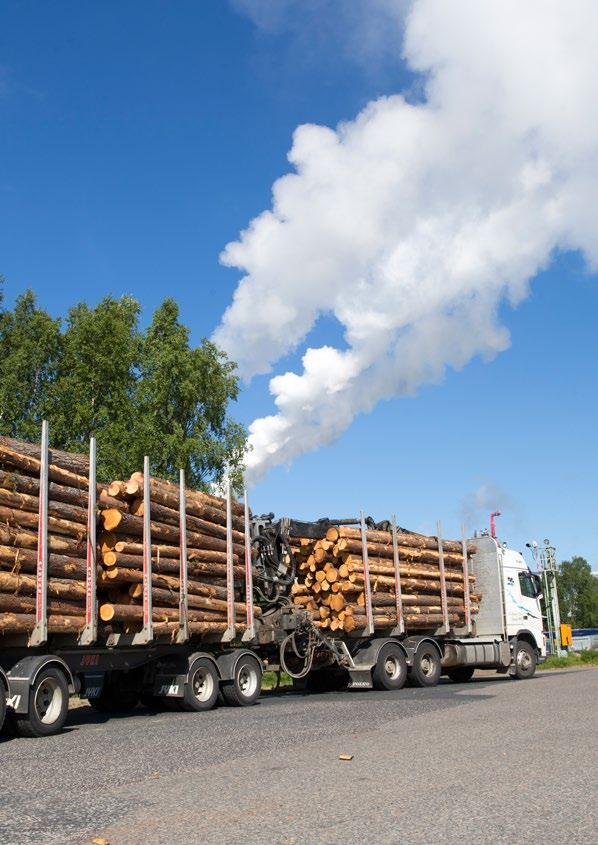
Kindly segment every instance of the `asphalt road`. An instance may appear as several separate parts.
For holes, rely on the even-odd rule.
[[[79,845],[101,835],[113,845],[148,845],[208,843],[259,845],[383,843],[509,843],[597,845],[598,838],[598,669],[541,674],[531,681],[518,682],[492,675],[461,685],[446,683],[432,690],[407,688],[399,693],[358,692],[270,697],[248,710],[221,708],[206,714],[153,713],[140,709],[133,715],[105,722],[86,706],[72,712],[62,735],[44,740],[7,739],[0,743],[1,770],[0,844]],[[339,754],[354,754],[352,762],[339,761]]]

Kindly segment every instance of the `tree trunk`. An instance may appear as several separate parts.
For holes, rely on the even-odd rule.
[[[188,529],[197,533],[208,534],[226,540],[226,517],[223,524],[217,524],[209,517],[202,519],[197,516],[190,515],[190,510],[188,507],[186,521]],[[151,517],[158,522],[179,527],[179,511],[157,503],[151,500]],[[140,517],[144,516],[144,506],[143,499],[136,499],[131,503],[130,512]],[[232,533],[233,541],[240,545],[244,544],[243,522],[239,530],[233,528]],[[237,524],[241,521],[236,516]]]
[[[39,479],[28,475],[22,475],[14,471],[7,471],[0,469],[0,487],[4,489],[27,494],[37,497],[39,496]],[[50,501],[61,502],[85,508],[87,507],[88,495],[87,489],[83,490],[49,481],[48,490]],[[97,505],[100,510],[110,507],[123,507],[123,503],[107,495],[102,484],[97,484]]]
[[[424,548],[438,550],[438,541],[436,537],[398,530],[397,535],[397,544],[412,548]],[[352,539],[361,541],[361,529],[349,526],[333,526],[326,532],[326,539],[336,541],[340,538]],[[366,536],[368,543],[392,544],[392,536],[391,532],[368,530]],[[443,540],[443,550],[449,552],[462,553],[462,545],[460,541],[454,540]],[[474,550],[469,551],[471,555]]]
[[[35,598],[24,596],[4,593],[0,593],[0,612],[7,612],[35,614],[36,608],[36,602]],[[47,607],[49,613],[66,614],[66,615],[77,616],[85,615],[85,606],[77,602],[61,600],[49,599]]]

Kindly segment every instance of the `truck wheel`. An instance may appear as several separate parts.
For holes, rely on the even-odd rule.
[[[388,643],[380,649],[375,667],[372,672],[372,680],[374,688],[378,690],[398,690],[403,687],[407,679],[408,670],[407,665],[406,658],[402,649],[396,643]]]
[[[230,706],[249,706],[255,703],[261,692],[261,684],[262,670],[257,660],[249,655],[245,655],[237,662],[233,679],[222,684],[221,690],[225,703]]]
[[[48,736],[58,733],[64,725],[68,711],[69,692],[66,678],[60,670],[54,667],[48,667],[40,672],[30,690],[28,712],[24,715],[15,713],[15,726],[18,733],[24,737],[39,737]]]
[[[437,685],[442,671],[441,663],[441,659],[436,648],[430,644],[425,643],[416,651],[410,673],[410,680],[413,685],[419,687],[431,687]]]
[[[515,672],[514,677],[517,679],[530,679],[535,673],[537,662],[537,655],[535,649],[527,642],[522,640],[515,642],[514,652],[515,660]]]
[[[191,711],[205,711],[213,708],[217,700],[219,692],[219,677],[216,669],[211,661],[205,658],[200,658],[193,663],[184,688],[184,696],[180,702],[182,710]]]
[[[469,681],[473,677],[475,669],[474,667],[466,666],[461,666],[448,670],[447,675],[452,682],[459,683],[464,683]]]

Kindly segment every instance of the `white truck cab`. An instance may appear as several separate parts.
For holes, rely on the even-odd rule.
[[[471,560],[470,570],[476,577],[475,592],[480,594],[479,611],[470,630],[455,631],[456,638],[446,644],[443,662],[446,674],[455,680],[464,680],[471,676],[475,668],[496,668],[498,672],[509,673],[518,678],[529,678],[533,676],[536,666],[547,655],[540,600],[541,584],[539,577],[530,571],[522,555],[500,543],[487,533],[469,540],[476,550]]]

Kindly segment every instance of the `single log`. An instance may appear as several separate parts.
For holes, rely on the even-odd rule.
[[[15,526],[37,531],[38,527],[38,515],[30,512],[2,506],[0,506],[0,520],[7,525]],[[78,540],[82,540],[86,533],[86,525],[55,517],[49,515],[48,520],[48,530],[53,533],[68,536]]]
[[[438,593],[440,589],[439,582],[428,579],[401,578],[401,584],[402,592],[416,592],[420,591]],[[371,577],[372,588],[375,592],[377,586],[386,586],[394,589],[395,583],[394,578],[376,575]],[[453,582],[447,582],[446,589],[447,594],[458,595],[463,595],[464,591],[463,586]],[[362,573],[350,573],[349,580],[356,584],[364,584],[364,577]]]
[[[405,547],[417,548],[438,549],[438,538],[434,536],[428,536],[406,531],[398,530],[397,535],[397,542]],[[361,529],[348,526],[335,526],[327,530],[326,539],[336,541],[340,538],[347,538],[361,541]],[[392,534],[388,532],[368,530],[366,536],[368,543],[379,543],[392,545]],[[443,540],[443,551],[448,552],[462,553],[462,545],[459,540]]]
[[[99,544],[101,552],[111,551],[133,555],[143,555],[143,544],[130,540],[120,539],[119,535],[112,532],[103,532],[100,536]],[[188,561],[227,563],[227,552],[208,549],[200,549],[188,548]],[[167,558],[179,558],[179,545],[152,544],[152,555]],[[238,554],[233,554],[233,563],[238,564],[240,560]]]
[[[201,518],[190,513],[190,509],[188,505],[186,522],[187,528],[197,533],[211,535],[226,540],[227,533],[226,524],[226,517],[223,524],[217,523],[210,517]],[[165,524],[179,526],[179,511],[151,501],[151,514],[152,519]],[[244,544],[243,522],[236,516],[237,528],[233,528],[232,533],[233,541],[239,544]],[[137,498],[131,503],[130,510],[133,514],[140,517],[144,516],[144,500]],[[220,516],[220,512],[214,511]],[[213,511],[215,509],[207,509]]]
[[[416,605],[428,606],[438,604],[438,598],[434,596],[419,594],[407,594],[402,596],[403,605],[409,606]],[[396,602],[394,593],[372,593],[372,604],[378,606],[395,606]],[[463,608],[463,600],[457,597],[451,596],[447,596],[447,606],[454,607]],[[365,597],[364,593],[360,593],[357,600],[357,604],[361,606],[365,605]]]
[[[0,634],[19,633],[24,633],[32,631],[36,623],[35,615],[28,614],[0,613]],[[73,631],[78,632],[84,627],[85,621],[83,617],[78,616],[50,615],[47,620],[48,630],[49,633],[67,633]]]
[[[37,497],[39,496],[39,479],[28,475],[22,475],[14,471],[0,470],[0,487],[5,489],[28,494]],[[50,501],[63,502],[73,505],[86,508],[88,497],[87,489],[83,490],[49,481],[48,490]],[[103,486],[98,483],[97,496],[97,505],[100,510],[109,507],[123,507],[122,503],[106,494]]]
[[[187,596],[188,607],[196,610],[200,610],[226,617],[226,601],[223,602],[213,595],[207,596],[200,596],[192,594]],[[158,588],[152,588],[152,593],[153,605],[161,607],[178,607],[179,603],[179,593],[168,589]],[[141,599],[143,592],[142,585],[136,584],[129,587],[129,595],[135,599]],[[205,603],[216,600],[217,606],[212,607]]]
[[[439,559],[438,551],[425,550],[399,546],[399,559],[408,562],[437,563]],[[346,538],[340,538],[335,545],[333,553],[336,557],[342,557],[348,553],[362,555],[362,545],[361,540]],[[368,542],[368,555],[375,557],[393,560],[393,550],[392,545]],[[445,565],[450,564],[457,566],[462,566],[463,556],[449,551],[443,554]]]
[[[202,584],[202,588],[201,595],[207,598],[217,598],[226,601],[227,595],[227,588],[206,584]],[[172,601],[164,602],[167,604],[178,603],[179,599],[178,587],[176,591],[169,587],[156,587],[152,586],[152,594],[157,596],[163,593],[172,597]],[[138,598],[142,597],[143,591],[143,586],[140,582],[129,585],[127,594],[132,598]],[[193,594],[187,597],[192,600],[198,594]]]
[[[423,577],[440,580],[440,568],[424,564],[412,565],[401,563],[399,568],[401,576],[410,577]],[[394,576],[394,565],[387,562],[382,563],[382,559],[369,559],[369,570],[371,574],[387,575]],[[344,572],[363,572],[363,559],[357,555],[347,555],[339,569]],[[445,567],[445,580],[463,583],[463,570]],[[469,575],[469,580],[475,583],[475,576]]]
[[[100,578],[101,584],[130,583],[143,583],[143,573],[137,570],[115,567],[103,572]],[[207,601],[218,601],[220,607],[226,609],[226,601],[222,599],[211,599],[211,591],[213,585],[189,579],[188,586],[188,594],[200,597]],[[165,588],[178,594],[180,582],[178,578],[167,575],[152,573],[152,588]],[[241,613],[245,613],[245,604],[241,602],[236,602],[235,607]],[[261,615],[261,610],[256,606],[254,610],[256,616]],[[202,605],[203,608],[209,605]]]
[[[36,533],[18,528],[13,528],[0,524],[0,543],[7,546],[12,546],[25,549],[37,549],[38,545],[38,537]],[[51,552],[79,558],[86,556],[86,543],[65,537],[61,537],[51,534],[48,537],[48,550]],[[37,524],[35,528],[37,532]]]
[[[168,523],[175,515],[178,523],[179,499],[178,489],[176,492],[163,487],[156,478],[150,480],[150,495],[152,511],[156,508],[164,508],[171,513],[166,513],[161,517],[155,516]],[[221,526],[226,527],[226,509],[212,506],[195,498],[192,493],[186,495],[186,508],[187,516],[192,516]],[[132,502],[131,511],[137,515],[143,515],[143,506],[142,489]],[[244,518],[234,513],[231,508],[231,523],[234,529],[242,533],[244,529]]]
[[[187,498],[193,499],[193,500],[224,511],[226,512],[226,499],[206,493],[202,491],[198,491],[187,488],[186,493]],[[142,495],[143,489],[143,473],[133,473],[129,481],[126,486],[127,492],[130,496],[134,497]],[[178,485],[163,479],[152,477],[150,481],[151,484],[150,489],[157,490],[158,488],[164,493],[174,494],[178,498]],[[233,500],[231,502],[231,512],[240,516],[244,517],[244,505]]]
[[[224,634],[228,627],[227,622],[193,622],[188,624],[188,629],[190,637],[199,636],[206,634]],[[172,640],[178,633],[180,624],[171,622],[163,622],[153,626],[154,637],[170,637]],[[246,625],[237,624],[235,627],[235,632],[240,633],[246,630]]]
[[[87,455],[83,454],[68,452],[54,448],[49,448],[49,462],[59,467],[81,475],[89,475],[89,459]],[[7,447],[14,451],[26,456],[34,458],[39,460],[41,456],[41,445],[11,438],[11,437],[0,435],[0,445]]]
[[[34,574],[37,570],[37,551],[0,545],[0,568],[9,569],[14,573],[22,572]],[[50,576],[55,576],[78,580],[85,580],[87,571],[85,560],[57,554],[48,554],[48,572]]]
[[[0,593],[0,612],[29,613],[35,614],[36,608],[36,598],[24,596],[4,593]],[[47,607],[49,613],[65,614],[72,616],[78,616],[85,615],[85,607],[81,604],[73,601],[49,599]]]
[[[143,621],[143,608],[137,605],[127,604],[106,604],[101,605],[99,612],[100,618],[103,622],[118,622]],[[160,622],[179,621],[179,613],[178,609],[157,607],[152,609],[152,616],[153,622],[159,623]],[[215,622],[221,622],[222,618],[218,619],[208,613],[199,611],[190,611],[188,613],[188,618],[190,622],[198,622],[202,621]]]
[[[115,509],[108,509],[102,513],[103,526],[107,532],[117,531],[125,534],[139,537],[143,536],[143,518],[131,514],[127,514]],[[187,531],[187,542],[190,549],[195,547],[203,551],[208,550],[226,551],[226,541],[219,538]],[[151,526],[152,538],[165,540],[178,546],[179,538],[179,531],[178,527],[152,521]],[[237,545],[233,545],[233,552],[243,555],[243,548]]]
[[[0,505],[7,507],[26,511],[38,514],[39,510],[39,497],[27,494],[13,491],[0,487]],[[50,499],[48,503],[48,515],[69,521],[81,523],[86,527],[87,521],[87,511],[85,508]]]
[[[76,599],[86,600],[86,588],[85,584],[79,581],[54,578],[48,579],[48,596],[57,598]],[[36,578],[30,575],[22,574],[14,574],[1,571],[0,574],[0,591],[3,592],[19,593],[25,595],[35,595],[36,591]]]
[[[104,566],[109,568],[113,566],[123,566],[127,568],[138,569],[143,569],[143,558],[138,555],[128,555],[115,552],[105,552],[102,556]],[[220,576],[226,578],[226,566],[219,563],[188,562],[188,574],[203,574]],[[180,569],[179,559],[165,558],[158,555],[152,558],[152,568],[157,571],[178,573]],[[232,568],[235,579],[245,581],[245,568],[237,565]]]
[[[17,452],[5,446],[0,445],[0,465],[8,466],[19,469],[38,478],[40,474],[41,465],[40,461],[36,459]],[[48,469],[48,477],[50,481],[84,490],[88,490],[88,478],[74,473],[50,463]]]

